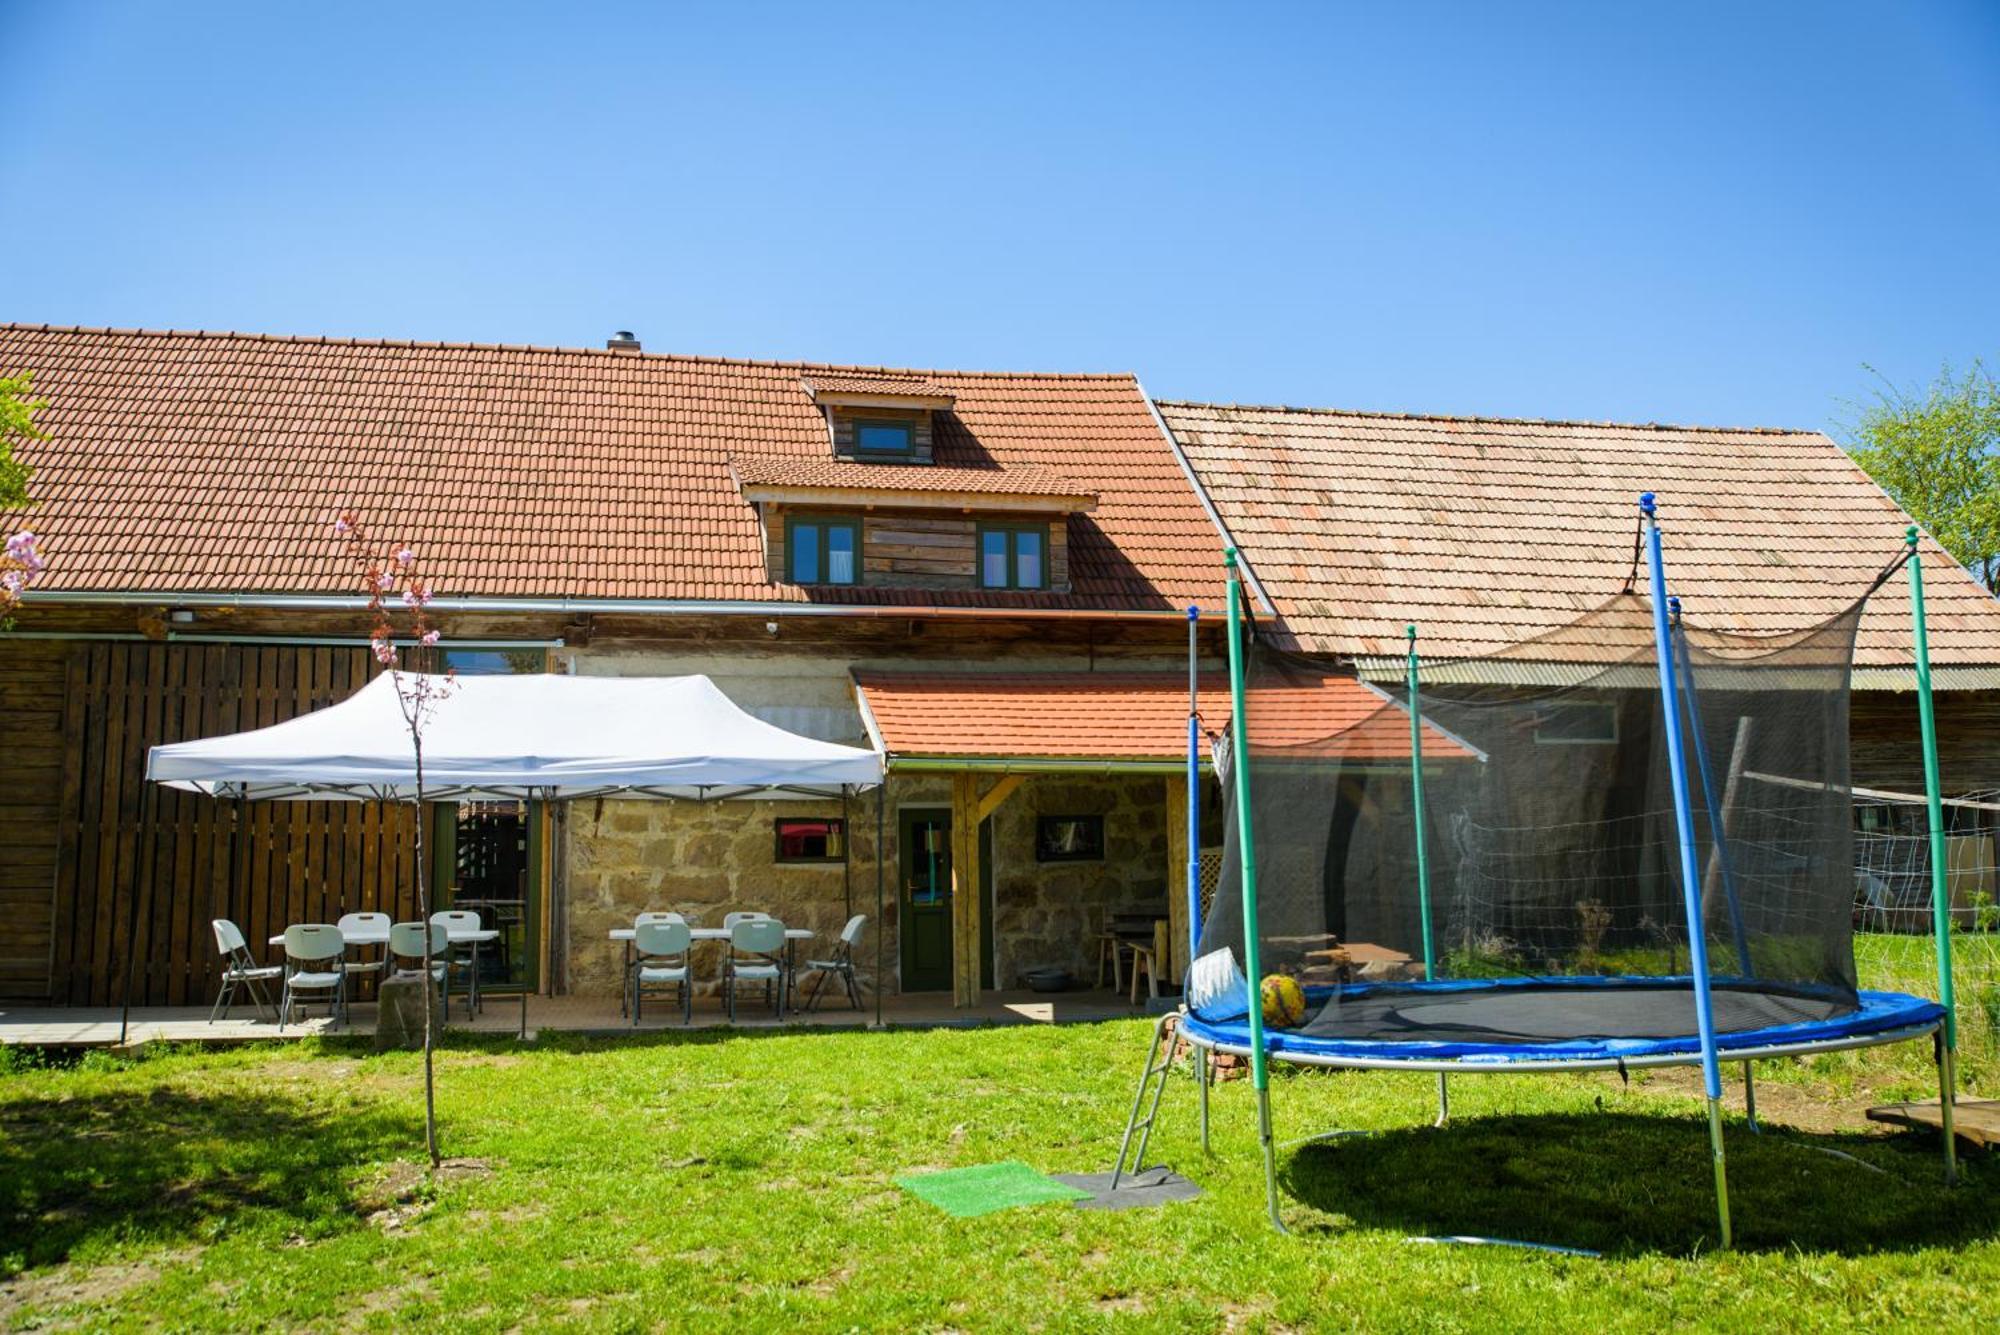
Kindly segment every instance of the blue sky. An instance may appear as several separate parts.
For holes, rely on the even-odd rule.
[[[1864,361],[1905,383],[2000,348],[2000,4],[1466,4],[1287,7],[1057,4],[879,6],[69,4],[0,0],[8,73],[0,88],[9,205],[0,224],[0,319],[591,346],[627,326],[652,350],[926,366],[1137,371],[1158,396],[1453,413],[1830,426],[1870,387]]]

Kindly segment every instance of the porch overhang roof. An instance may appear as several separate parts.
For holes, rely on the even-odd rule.
[[[1178,773],[1186,768],[1190,687],[1186,674],[1170,672],[928,673],[856,669],[852,672],[859,708],[874,745],[892,769],[1000,770],[1014,772]],[[1300,746],[1338,737],[1343,754],[1408,765],[1411,750],[1407,716],[1380,691],[1348,676],[1326,676],[1253,691],[1248,702],[1253,739],[1259,746]],[[1231,718],[1227,681],[1205,676],[1196,691],[1195,706],[1201,738],[1199,763],[1207,767],[1209,748]],[[1426,759],[1475,756],[1463,743],[1427,723],[1424,742]]]

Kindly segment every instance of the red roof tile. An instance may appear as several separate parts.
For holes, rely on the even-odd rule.
[[[866,463],[828,458],[812,459],[749,458],[731,462],[740,482],[752,486],[808,487],[851,490],[1008,495],[1095,501],[1095,494],[1051,468],[1031,464],[987,467],[959,467],[919,464]]]
[[[1048,469],[1102,498],[1093,514],[1069,518],[1071,595],[802,588],[768,582],[756,514],[730,477],[730,459],[818,460],[828,449],[824,419],[800,381],[814,371],[875,377],[884,371],[604,351],[0,325],[0,368],[33,370],[49,438],[19,451],[35,469],[32,518],[50,561],[42,592],[351,592],[353,573],[330,532],[336,514],[352,508],[377,532],[416,543],[440,596],[550,596],[1162,610],[1219,597],[1220,543],[1131,376],[951,372],[901,373],[945,388],[957,402],[936,418],[935,457],[943,467]]]
[[[852,673],[864,706],[891,757],[1090,760],[1168,762],[1185,760],[1187,728],[1187,676],[1175,673],[938,674],[856,670]],[[1366,758],[1409,757],[1409,715],[1389,706],[1386,697],[1348,676],[1330,676],[1293,685],[1260,688],[1247,697],[1252,742],[1260,747],[1303,746],[1337,737],[1342,754]],[[1212,737],[1226,727],[1232,711],[1226,681],[1204,680],[1197,695],[1202,729]],[[1460,743],[1426,724],[1426,757],[1469,756]]]
[[[1908,519],[1832,440],[1811,432],[1400,416],[1311,409],[1163,402],[1157,405],[1241,552],[1292,636],[1316,652],[1365,656],[1402,654],[1405,623],[1418,622],[1427,655],[1483,655],[1557,629],[1618,593],[1632,567],[1639,492],[1658,494],[1670,577],[1691,622],[1718,630],[1763,635],[1804,628],[1849,606],[1899,552]],[[2000,604],[1926,537],[1927,606],[1934,657],[1946,665],[2000,665]],[[1872,597],[1858,636],[1857,667],[1893,667],[1911,660],[1907,582],[1898,576]]]
[[[952,400],[952,391],[932,380],[915,376],[842,374],[837,372],[813,371],[804,378],[804,385],[815,395],[872,396]]]

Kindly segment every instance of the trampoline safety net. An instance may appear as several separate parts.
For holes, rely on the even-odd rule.
[[[1422,832],[1428,864],[1428,933],[1420,890],[1409,701],[1403,685],[1383,683],[1382,705],[1362,718],[1327,718],[1313,685],[1336,671],[1333,662],[1283,653],[1254,641],[1245,647],[1250,816],[1256,851],[1261,971],[1295,976],[1310,1002],[1300,1033],[1329,1040],[1513,1044],[1664,1037],[1694,1033],[1689,932],[1704,933],[1718,1033],[1836,1018],[1858,1005],[1851,940],[1852,866],[1847,694],[1859,603],[1809,630],[1780,637],[1739,637],[1687,625],[1674,634],[1701,912],[1692,924],[1685,906],[1651,608],[1644,596],[1625,593],[1562,629],[1481,660],[1429,660],[1420,665]],[[1240,855],[1233,780],[1225,776],[1226,844],[1221,881],[1205,915],[1201,954],[1226,949],[1244,966]],[[1203,1019],[1240,1018],[1245,995],[1195,1004]]]

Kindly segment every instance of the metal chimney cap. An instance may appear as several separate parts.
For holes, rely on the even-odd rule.
[[[621,351],[641,351],[641,342],[631,330],[617,330],[606,342],[607,349]]]

